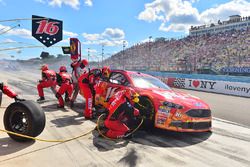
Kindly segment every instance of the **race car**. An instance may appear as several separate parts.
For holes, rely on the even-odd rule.
[[[123,89],[127,87],[131,87],[135,89],[140,95],[140,99],[139,104],[136,104],[136,106],[140,111],[144,119],[144,127],[149,128],[154,127],[173,131],[182,132],[199,132],[210,131],[212,123],[211,122],[212,119],[211,112],[209,105],[197,97],[172,89],[160,80],[157,78],[150,75],[139,72],[120,70],[112,70],[108,81],[102,81],[98,84],[96,86],[95,107],[107,107],[108,99],[117,91]]]

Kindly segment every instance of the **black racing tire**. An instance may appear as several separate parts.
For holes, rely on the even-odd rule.
[[[4,114],[4,126],[6,130],[25,135],[33,137],[37,136],[44,130],[46,121],[45,115],[41,107],[37,103],[33,101],[27,100],[28,101],[23,101],[15,102],[9,105],[6,110]],[[24,142],[29,141],[34,139],[30,139],[18,136],[11,134],[7,134],[14,140],[20,142]]]
[[[152,130],[150,129],[154,128],[155,116],[155,111],[154,106],[152,102],[148,97],[142,96],[140,97],[139,98],[139,104],[137,104],[134,106],[138,109],[139,109],[141,115],[144,120],[142,127],[145,130]]]

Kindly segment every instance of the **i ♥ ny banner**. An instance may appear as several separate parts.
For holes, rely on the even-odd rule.
[[[250,97],[250,83],[235,82],[221,81],[208,80],[200,79],[191,79],[185,78],[185,88],[188,89],[199,90],[208,92],[212,92],[226,94],[241,96],[246,97]]]

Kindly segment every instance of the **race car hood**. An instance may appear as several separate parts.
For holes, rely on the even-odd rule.
[[[170,102],[181,105],[186,108],[199,109],[209,109],[209,106],[203,101],[197,97],[194,96],[187,93],[177,91],[173,90],[157,89],[151,89],[151,97],[152,95],[154,99],[157,99],[162,102],[165,101]]]

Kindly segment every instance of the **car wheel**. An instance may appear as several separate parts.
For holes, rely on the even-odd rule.
[[[43,130],[44,129],[46,120],[45,119],[45,115],[42,109],[38,104],[33,101],[31,101],[27,100],[27,101],[14,102],[8,106],[4,114],[4,126],[6,130],[25,135],[29,136],[34,137],[38,136]],[[25,137],[16,136],[12,134],[8,134],[10,137],[16,141],[21,142],[32,140],[33,139],[23,138]]]
[[[147,97],[142,96],[142,97],[139,98],[139,104],[135,104],[137,105],[135,107],[139,109],[141,114],[143,117],[144,118],[143,129],[148,130],[153,128],[154,127],[155,113],[154,106],[151,100]]]

